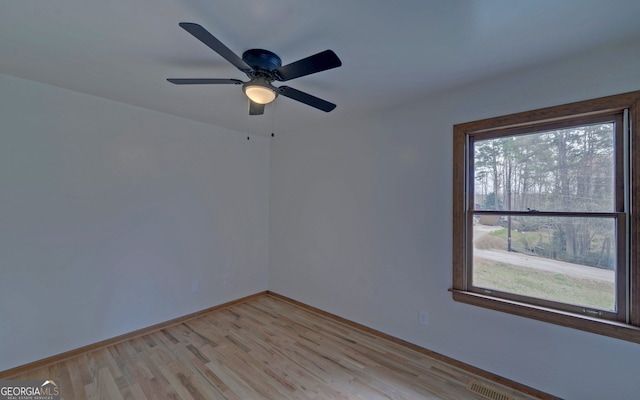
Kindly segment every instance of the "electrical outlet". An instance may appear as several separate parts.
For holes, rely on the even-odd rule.
[[[232,279],[230,274],[226,274],[228,275],[224,275],[223,279],[223,283],[224,285],[228,285],[231,281]]]
[[[419,321],[420,325],[425,326],[429,325],[428,324],[428,313],[425,311],[420,311],[419,314]]]
[[[191,287],[192,293],[199,291],[199,281],[197,280],[193,280],[192,283]]]

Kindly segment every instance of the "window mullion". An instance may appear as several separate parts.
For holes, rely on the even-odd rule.
[[[640,245],[640,214],[640,169],[640,130],[636,127],[640,127],[640,101],[635,101],[628,111],[628,126],[629,132],[628,136],[630,153],[629,158],[629,191],[628,195],[629,207],[629,234],[628,249],[629,259],[628,263],[629,267],[629,292],[628,299],[629,309],[628,313],[629,317],[629,323],[636,326],[640,326]]]

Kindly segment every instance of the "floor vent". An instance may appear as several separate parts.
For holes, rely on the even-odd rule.
[[[484,385],[476,381],[470,381],[467,387],[468,390],[481,396],[487,399],[494,400],[511,400],[513,399],[506,394]]]

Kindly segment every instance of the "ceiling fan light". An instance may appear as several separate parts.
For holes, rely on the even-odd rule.
[[[249,84],[244,86],[244,91],[248,98],[255,103],[260,104],[267,104],[273,101],[276,97],[276,92],[272,88],[265,86],[257,84]]]

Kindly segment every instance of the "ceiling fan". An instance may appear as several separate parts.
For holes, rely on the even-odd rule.
[[[280,57],[271,51],[260,49],[250,49],[246,51],[239,57],[203,27],[194,23],[182,22],[178,25],[184,29],[247,75],[249,80],[245,82],[237,79],[213,79],[195,78],[177,79],[171,78],[166,80],[176,85],[207,84],[229,84],[242,85],[243,90],[249,99],[249,115],[260,115],[264,113],[265,105],[273,101],[279,94],[326,112],[332,111],[337,105],[288,86],[272,86],[273,81],[286,81],[334,68],[341,66],[342,62],[333,51],[327,50],[283,66]]]

